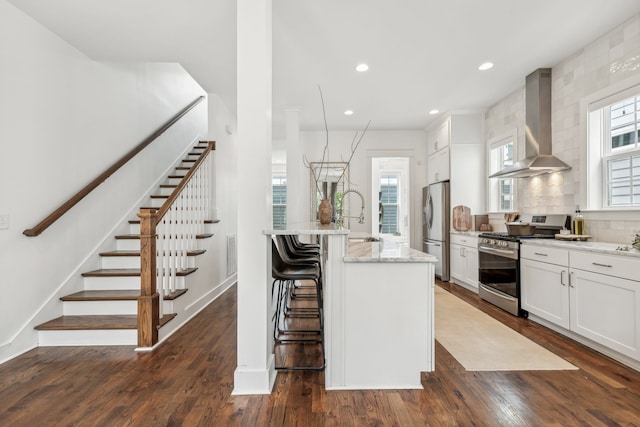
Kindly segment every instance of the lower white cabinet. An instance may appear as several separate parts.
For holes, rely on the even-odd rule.
[[[576,269],[571,269],[570,274],[570,296],[571,330],[594,341],[625,355],[640,361],[640,282]]]
[[[473,236],[455,234],[451,234],[450,255],[450,272],[451,280],[455,283],[460,284],[477,291],[478,287],[478,262],[477,237]]]
[[[521,254],[521,300],[522,308],[542,319],[562,327],[626,356],[640,361],[640,283],[635,272],[640,270],[640,260],[575,251],[561,250],[537,246],[534,248],[524,245]],[[539,259],[550,260],[545,263]]]
[[[568,266],[563,266],[522,258],[520,262],[521,274],[521,305],[523,309],[548,321],[568,329],[570,328],[570,312],[568,278]]]

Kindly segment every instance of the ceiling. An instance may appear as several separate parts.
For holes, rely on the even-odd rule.
[[[437,117],[427,114],[432,109],[448,112],[486,109],[524,84],[524,77],[536,68],[552,67],[640,11],[640,0],[398,0],[273,0],[273,100],[274,138],[284,136],[284,109],[300,108],[301,129],[324,129],[318,85],[324,94],[328,125],[331,130],[362,129],[370,119],[372,129],[423,129]],[[9,0],[14,4],[93,59],[101,61],[157,61],[181,63],[208,93],[217,93],[232,111],[236,109],[236,0]],[[490,71],[480,72],[476,67],[487,60],[496,64]],[[365,73],[355,72],[355,65],[365,61],[371,68]],[[342,114],[347,108],[355,111],[351,117]]]

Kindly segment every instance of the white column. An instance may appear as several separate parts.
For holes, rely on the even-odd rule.
[[[300,109],[285,109],[286,121],[286,157],[287,179],[287,224],[305,223],[309,221],[308,213],[309,197],[305,189],[308,184],[308,172],[304,164],[303,158],[304,152],[300,144],[300,128],[299,123]]]
[[[237,65],[238,137],[238,222],[237,226],[238,258],[237,365],[234,377],[234,394],[269,394],[275,378],[272,341],[270,335],[270,311],[271,245],[262,231],[272,226],[271,202],[271,144],[272,44],[272,0],[237,0]]]

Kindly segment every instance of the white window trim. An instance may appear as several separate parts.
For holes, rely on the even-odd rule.
[[[518,154],[518,150],[517,129],[515,128],[488,140],[486,146],[486,170],[491,171],[491,150],[500,146],[506,144],[505,140],[513,141],[513,158],[515,163],[519,159]],[[491,187],[491,180],[496,179],[487,177],[486,184],[486,205],[489,209],[493,205]],[[513,211],[516,211],[518,206],[517,199],[517,187],[516,189],[517,180],[513,178]],[[498,210],[499,211],[491,210],[487,213],[491,214],[493,213],[500,214],[508,211]]]
[[[640,76],[634,76],[586,96],[580,100],[580,189],[579,204],[584,212],[621,212],[620,218],[624,218],[624,212],[636,212],[640,210],[637,206],[623,207],[607,207],[605,186],[604,165],[602,161],[602,143],[590,144],[590,132],[601,134],[605,130],[591,125],[592,112],[640,93]],[[598,140],[602,141],[602,135],[598,135]]]

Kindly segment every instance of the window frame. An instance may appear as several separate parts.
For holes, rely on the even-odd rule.
[[[581,154],[581,168],[580,205],[584,207],[583,210],[602,211],[635,211],[640,210],[640,203],[633,204],[633,179],[631,183],[631,205],[611,205],[609,178],[610,161],[629,157],[632,162],[634,157],[640,155],[640,137],[636,136],[636,141],[634,146],[612,149],[610,106],[633,97],[640,98],[640,79],[633,79],[633,82],[624,82],[602,90],[581,100],[582,133],[580,138],[584,142]],[[640,128],[640,123],[636,121],[636,133]],[[640,120],[640,111],[636,111],[637,120]]]
[[[395,206],[396,212],[396,222],[395,220],[396,232],[384,232],[383,230],[384,224],[380,224],[383,226],[380,229],[380,234],[393,235],[397,235],[400,231],[400,217],[402,205],[402,199],[401,195],[402,187],[402,175],[400,171],[386,171],[380,174],[380,188],[381,194],[383,185],[382,180],[386,178],[396,178],[396,184],[395,186],[396,190],[396,203],[385,203],[381,200],[380,202],[385,210],[387,206]],[[386,186],[392,186],[387,184]]]
[[[517,210],[517,193],[516,180],[513,178],[487,178],[487,201],[488,211],[494,213],[500,213],[509,212]],[[497,171],[492,171],[492,152],[496,149],[509,144],[513,144],[512,155],[512,162],[514,163],[518,160],[517,149],[517,129],[513,129],[509,131],[488,140],[486,146],[486,164],[488,176]],[[512,206],[507,209],[502,208],[500,186],[500,182],[510,179],[512,191]],[[497,192],[494,188],[498,188]],[[504,169],[506,166],[500,169]]]
[[[272,188],[272,225],[274,229],[286,229],[287,225],[287,215],[288,195],[287,178],[286,173],[280,172],[272,172],[272,180],[271,184]],[[284,188],[284,203],[275,203],[276,194],[274,190],[276,186]],[[283,222],[276,224],[276,219],[275,210],[280,207],[284,208]],[[280,180],[278,184],[275,183],[276,180]]]

